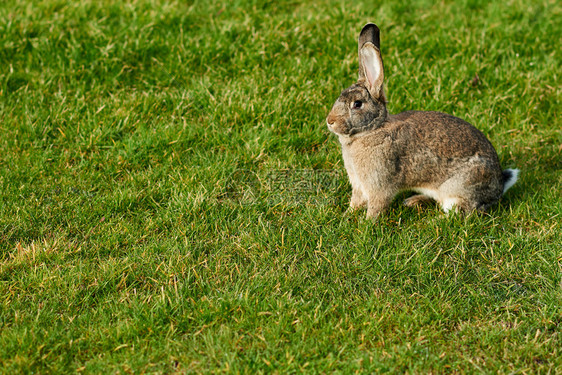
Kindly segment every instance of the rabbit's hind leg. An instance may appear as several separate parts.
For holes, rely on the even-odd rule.
[[[459,207],[464,211],[464,207],[460,206],[461,199],[460,199],[456,197],[445,197],[439,202],[444,212],[448,214],[449,212],[453,211],[457,211]]]
[[[407,207],[418,207],[426,205],[433,201],[433,199],[425,195],[421,194],[417,194],[417,195],[412,196],[404,200],[403,204]]]

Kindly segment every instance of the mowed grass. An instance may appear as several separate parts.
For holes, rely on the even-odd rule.
[[[558,1],[382,1],[378,2],[306,1],[36,1],[8,0],[0,4],[0,367],[2,373],[117,373],[264,372],[560,373],[562,368],[561,122],[560,118],[562,7]],[[411,109],[439,110],[467,119],[486,134],[498,150],[503,168],[521,168],[521,179],[487,216],[444,217],[435,206],[419,210],[402,208],[399,198],[377,223],[364,219],[365,212],[345,214],[350,194],[337,140],[326,128],[324,119],[340,91],[355,81],[357,69],[357,33],[368,20],[380,25],[390,113]]]

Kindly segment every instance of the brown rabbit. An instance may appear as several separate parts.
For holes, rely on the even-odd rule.
[[[412,206],[431,199],[437,201],[446,213],[455,208],[466,214],[475,210],[484,211],[496,203],[505,191],[517,181],[519,170],[507,169],[502,171],[496,151],[484,135],[472,125],[454,116],[437,112],[409,111],[394,115],[387,112],[383,83],[384,73],[380,49],[380,30],[375,24],[369,23],[362,30],[359,36],[359,80],[341,93],[327,118],[328,129],[339,136],[345,166],[352,186],[351,209],[367,206],[367,217],[376,218],[391,202],[399,192],[409,190],[420,193],[405,200],[404,205]]]

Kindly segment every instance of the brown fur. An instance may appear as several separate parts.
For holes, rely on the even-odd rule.
[[[396,194],[405,190],[412,190],[423,194],[406,201],[408,205],[418,204],[431,198],[438,201],[446,212],[455,207],[466,213],[476,210],[484,211],[497,202],[501,196],[506,178],[502,173],[497,154],[492,145],[480,131],[465,121],[448,114],[436,112],[409,111],[394,115],[388,115],[383,85],[382,59],[378,46],[380,42],[378,30],[368,24],[359,36],[359,49],[360,65],[358,82],[342,92],[332,109],[327,119],[329,129],[339,136],[345,166],[352,186],[351,208],[367,207],[367,217],[376,217],[388,206]]]

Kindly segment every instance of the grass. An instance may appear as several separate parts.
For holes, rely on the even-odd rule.
[[[380,2],[304,1],[111,1],[6,0],[0,8],[0,373],[115,373],[258,372],[560,373],[562,368],[562,296],[560,63],[561,7],[559,1],[384,1]],[[462,117],[481,129],[497,148],[503,167],[521,168],[521,179],[487,216],[443,217],[435,206],[420,211],[402,207],[398,199],[376,224],[364,219],[364,212],[345,215],[350,192],[336,138],[328,132],[324,119],[340,91],[356,79],[356,36],[365,22],[374,20],[381,28],[390,113],[411,109],[438,110]]]

